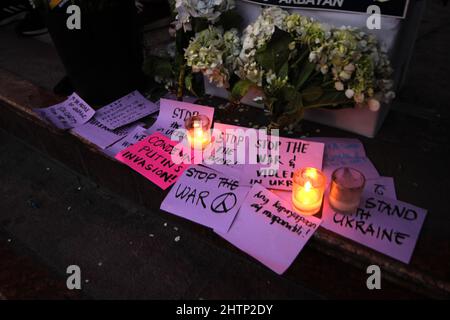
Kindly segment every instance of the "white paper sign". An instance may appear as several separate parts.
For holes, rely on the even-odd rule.
[[[101,148],[104,149],[109,146],[128,135],[138,124],[136,123],[132,124],[113,130],[108,129],[107,127],[103,125],[94,117],[83,125],[73,129],[70,131],[80,136]]]
[[[37,108],[32,110],[42,117],[42,118],[56,127],[63,130],[77,127],[82,125],[88,121],[94,116],[95,112],[84,100],[75,93],[72,93],[64,102],[45,108]]]
[[[162,203],[161,209],[171,213],[222,232],[227,232],[231,225],[238,211],[241,204],[250,188],[240,186],[239,181],[202,166],[190,166],[183,174],[173,187]]]
[[[354,214],[344,214],[336,213],[330,206],[328,202],[328,197],[325,197],[322,219],[322,226],[327,229],[348,238],[405,263],[409,263],[419,234],[426,215],[426,210],[414,206],[397,200],[377,195],[370,193],[366,193],[363,198],[359,207]]]
[[[219,123],[214,123],[214,147],[209,154],[205,162],[207,162],[206,166],[225,174],[240,178],[241,172],[246,168],[246,164],[238,164],[239,156],[248,153],[248,144],[249,139],[246,134],[247,130],[255,130],[249,128]],[[255,134],[255,144],[257,140],[257,134]],[[248,182],[247,185],[251,185]]]
[[[372,193],[394,199],[397,199],[396,194],[395,188],[394,181],[392,177],[382,177],[375,179],[367,180],[366,183],[364,193]],[[292,191],[270,190],[280,197],[286,201],[290,203],[292,200]]]
[[[201,114],[207,116],[210,120],[212,125],[214,113],[214,108],[193,104],[191,103],[165,99],[160,99],[160,111],[157,119],[153,125],[146,132],[150,134],[158,132],[168,137],[171,137],[175,130],[185,128],[185,122],[190,116]],[[183,137],[179,137],[180,141]]]
[[[97,120],[109,129],[113,130],[136,121],[142,118],[158,111],[159,106],[148,100],[137,91],[134,91],[129,94],[113,102],[97,111],[96,116]]]
[[[145,128],[141,126],[137,126],[125,137],[104,150],[105,153],[110,156],[114,158],[119,152],[138,142],[143,140],[143,139],[149,135],[145,133]]]
[[[233,224],[228,233],[217,233],[232,244],[250,255],[277,273],[280,274],[284,273],[294,260],[310,238],[320,225],[320,220],[314,217],[308,217],[302,216],[291,210],[290,204],[285,202],[280,198],[263,187],[257,184],[249,192]]]
[[[381,178],[366,180],[365,192],[370,192],[379,196],[382,196],[393,199],[397,199],[397,197],[395,187],[394,180],[392,177],[379,177]]]

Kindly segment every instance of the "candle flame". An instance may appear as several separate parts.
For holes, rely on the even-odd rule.
[[[203,136],[203,130],[201,129],[197,129],[193,132],[195,132],[195,136],[198,138],[202,138]]]
[[[304,189],[305,187],[305,191],[309,192],[312,188],[312,185],[310,181],[307,181],[305,184]]]

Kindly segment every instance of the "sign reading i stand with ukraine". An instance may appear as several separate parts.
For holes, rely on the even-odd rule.
[[[347,12],[366,13],[369,6],[376,5],[380,8],[382,16],[391,16],[399,18],[405,18],[409,1],[410,0],[245,0],[243,1],[264,5],[270,5],[288,8],[323,10]]]

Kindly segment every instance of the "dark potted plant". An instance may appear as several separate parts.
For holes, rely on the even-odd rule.
[[[142,69],[142,44],[135,5],[133,0],[72,0],[68,1],[42,1],[46,9],[47,22],[49,31],[59,55],[65,67],[67,74],[74,89],[81,97],[94,106],[99,106],[109,103],[133,90],[140,88],[143,82]],[[80,9],[81,28],[70,30],[67,26],[67,21],[71,14],[66,12],[69,5],[77,5]]]

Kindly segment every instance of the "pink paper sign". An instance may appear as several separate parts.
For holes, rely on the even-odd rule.
[[[202,166],[192,166],[186,170],[182,176],[173,187],[161,205],[161,209],[168,212],[214,229],[223,232],[227,232],[235,218],[241,204],[244,200],[250,188],[240,186],[239,181]]]
[[[414,206],[397,200],[369,193],[365,193],[360,205],[354,214],[343,214],[337,213],[330,207],[327,196],[325,197],[322,220],[323,218],[322,226],[327,229],[348,238],[405,263],[409,263],[417,240],[426,215],[426,210]]]
[[[158,132],[168,137],[171,137],[177,129],[181,129],[185,128],[184,124],[186,119],[194,115],[202,114],[208,117],[212,124],[214,113],[214,108],[185,102],[165,99],[160,99],[160,111],[156,122],[147,131],[148,134]],[[181,140],[185,135],[182,135],[176,138]]]
[[[177,143],[159,133],[154,133],[143,140],[121,151],[115,158],[139,173],[154,183],[162,189],[166,189],[175,182],[187,167],[184,163],[177,164],[172,161],[172,155],[181,152],[175,147]]]
[[[258,183],[269,189],[287,190],[291,190],[292,186],[292,178],[295,170],[305,167],[313,167],[318,169],[322,169],[324,147],[323,143],[279,137],[279,141],[273,142],[273,136],[269,136],[269,139],[258,139],[258,147],[262,154],[259,158],[259,162],[265,162],[268,158],[270,165],[250,165],[244,169],[241,176],[244,182],[252,185]]]
[[[113,130],[136,121],[159,110],[159,106],[148,100],[137,91],[134,91],[129,94],[113,102],[97,111],[96,116],[97,120],[109,129]]]
[[[95,112],[84,100],[75,93],[73,93],[63,102],[47,108],[41,108],[33,109],[33,111],[39,115],[45,120],[60,129],[68,129],[77,127],[82,125],[88,121],[94,116]]]
[[[310,238],[320,225],[320,220],[314,217],[308,217],[302,216],[291,210],[291,206],[283,200],[271,192],[260,185],[256,184],[249,192],[233,224],[228,233],[217,233],[232,244],[250,255],[277,273],[280,274],[284,273],[294,260]]]

